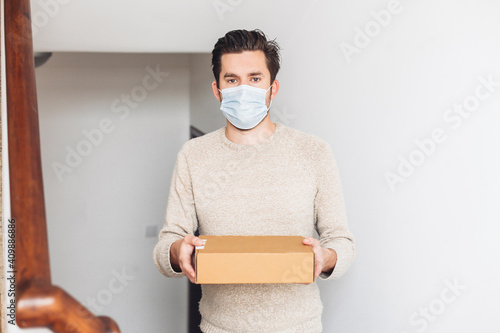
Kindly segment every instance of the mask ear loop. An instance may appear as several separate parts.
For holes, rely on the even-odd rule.
[[[270,104],[268,108],[267,107],[267,111],[269,111],[271,107],[273,100],[272,98],[270,101]],[[272,88],[272,83],[270,86],[266,91],[266,94],[268,90]],[[271,94],[272,96],[272,93]]]
[[[222,91],[218,88],[218,92],[219,90],[221,97],[220,95],[221,99],[220,101],[222,104],[223,96]]]

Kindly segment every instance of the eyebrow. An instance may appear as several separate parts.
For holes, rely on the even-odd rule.
[[[236,74],[228,72],[224,74],[224,78],[230,77],[234,77],[238,78],[239,76]],[[258,72],[253,72],[249,73],[249,76],[263,76],[265,75],[261,72],[260,72],[256,71]]]

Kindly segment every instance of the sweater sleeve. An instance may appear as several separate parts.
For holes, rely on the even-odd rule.
[[[337,261],[333,271],[329,274],[322,272],[318,277],[323,280],[331,280],[340,278],[348,269],[354,259],[355,255],[354,239],[348,228],[347,223],[346,211],[338,168],[331,149],[328,143],[323,141],[318,147],[317,168],[318,166],[317,181],[317,191],[314,203],[315,211],[315,226],[319,236],[320,245],[325,248],[330,248],[336,251],[337,255]]]
[[[188,163],[187,158],[188,141],[182,147],[177,156],[171,181],[165,217],[163,226],[160,231],[158,241],[153,251],[153,256],[154,262],[158,270],[165,276],[177,278],[184,276],[182,272],[179,272],[173,269],[170,259],[170,247],[176,240],[181,239],[188,234],[194,234],[198,227]]]

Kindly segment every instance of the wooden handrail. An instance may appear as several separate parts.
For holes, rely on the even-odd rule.
[[[37,101],[31,28],[30,4],[29,0],[4,0],[6,82],[9,166],[10,174],[11,216],[15,219],[16,283],[16,321],[19,327],[46,327],[57,333],[119,333],[118,325],[109,317],[96,317],[61,288],[52,285],[51,281],[41,160]]]

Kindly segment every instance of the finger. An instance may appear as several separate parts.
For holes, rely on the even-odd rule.
[[[198,245],[198,242],[199,238],[191,234],[184,236],[184,241],[186,244],[193,245]]]
[[[183,264],[181,267],[181,269],[185,276],[187,276],[190,280],[195,277],[195,272],[191,264],[187,263],[183,263]]]
[[[197,237],[193,237],[191,243],[191,244],[195,246],[202,245],[203,243],[201,239]]]
[[[315,278],[317,278],[321,272],[322,268],[322,257],[321,252],[316,252],[315,250],[316,255],[315,256],[316,260],[315,261]]]
[[[190,277],[194,277],[195,275],[195,271],[193,266],[191,262],[191,258],[189,256],[187,260],[185,260],[186,272],[188,273]]]
[[[194,253],[194,247],[203,244],[203,242],[200,238],[193,235],[189,235],[184,238],[186,244],[182,248],[180,252],[182,253],[182,259],[179,255],[179,262],[181,259],[183,264],[181,268],[184,274],[194,283],[195,271],[192,262],[192,257]]]
[[[304,244],[309,245],[313,247],[313,249],[317,248],[319,245],[319,241],[312,237],[308,237],[303,240],[303,242]]]
[[[315,256],[315,264],[314,271],[315,279],[318,277],[322,268],[321,265],[322,257],[321,257],[319,241],[312,237],[307,237],[303,239],[303,244],[305,244],[311,246],[314,252]]]
[[[182,253],[182,257],[180,254],[179,259],[179,260],[181,268],[185,275],[189,277],[190,276],[194,277],[195,273],[191,260],[191,251],[187,250],[189,251]]]

